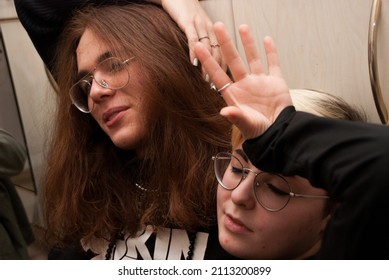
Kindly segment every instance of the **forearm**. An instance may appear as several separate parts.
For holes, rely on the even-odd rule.
[[[387,239],[389,228],[385,216],[389,211],[389,205],[386,200],[389,195],[389,173],[386,169],[389,165],[389,150],[387,144],[389,140],[389,127],[322,118],[299,112],[287,112],[261,137],[244,142],[243,147],[253,164],[262,170],[275,172],[290,176],[299,175],[308,179],[313,186],[322,188],[327,190],[332,198],[338,202],[338,207],[327,226],[320,252],[317,257],[327,259],[387,259],[389,255],[389,243]]]
[[[351,179],[349,178],[355,176],[362,181],[361,169],[372,177],[377,177],[377,168],[381,169],[389,165],[389,149],[385,148],[389,140],[389,128],[384,126],[367,124],[323,118],[300,112],[296,112],[286,109],[277,121],[263,136],[245,142],[244,148],[251,161],[261,169],[291,175],[299,175],[305,177],[315,186],[327,188],[332,193],[337,194],[342,192],[343,185]],[[389,181],[389,175],[378,175],[382,176],[381,180]],[[371,181],[371,177],[364,180]]]
[[[111,4],[133,2],[140,2],[135,0],[69,0],[64,1],[62,0],[14,0],[16,10],[20,21],[27,32],[37,51],[46,65],[52,70],[52,64],[55,53],[56,45],[58,39],[67,21],[74,10],[81,7],[86,4]]]

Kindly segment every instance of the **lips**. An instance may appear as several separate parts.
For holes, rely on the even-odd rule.
[[[238,219],[233,217],[230,215],[226,214],[224,221],[224,225],[229,231],[242,234],[252,232],[245,224]]]
[[[111,126],[118,122],[122,117],[124,114],[124,112],[128,110],[128,107],[126,106],[119,106],[121,107],[117,107],[111,108],[103,113],[103,115],[102,115],[104,123],[105,123],[109,126]]]

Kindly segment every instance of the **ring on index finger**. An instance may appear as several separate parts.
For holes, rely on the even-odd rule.
[[[202,36],[201,38],[200,36],[198,40],[201,41],[203,39],[209,39],[207,40],[211,39],[207,36]]]
[[[223,90],[224,90],[228,87],[233,84],[233,81],[231,81],[229,82],[221,87],[222,88],[218,89],[218,92],[221,94]]]

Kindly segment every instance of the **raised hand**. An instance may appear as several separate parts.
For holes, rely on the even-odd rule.
[[[245,139],[249,139],[257,137],[265,132],[269,126],[273,123],[281,111],[292,103],[288,87],[282,75],[275,45],[270,37],[264,37],[264,45],[268,67],[268,73],[266,73],[249,27],[246,25],[240,25],[239,31],[248,64],[248,69],[239,54],[223,23],[218,22],[214,26],[214,30],[220,46],[222,54],[233,76],[233,82],[231,79],[215,60],[202,43],[197,43],[195,47],[195,52],[212,81],[215,85],[226,102],[228,106],[221,110],[221,114],[227,118],[230,122],[238,127]]]

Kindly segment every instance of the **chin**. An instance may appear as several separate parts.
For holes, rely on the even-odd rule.
[[[125,143],[121,144],[115,145],[119,148],[123,150],[137,150],[138,146],[133,144]]]
[[[140,139],[137,139],[140,137],[135,137],[135,136],[129,133],[123,133],[117,133],[110,136],[111,140],[115,146],[121,149],[128,150],[136,149],[138,147]]]
[[[252,242],[251,244],[247,239],[247,242],[242,241],[242,239],[237,239],[233,237],[232,237],[228,234],[224,234],[221,230],[219,233],[219,240],[220,244],[223,248],[225,250],[230,254],[236,257],[243,259],[257,259],[252,255],[249,253],[253,253],[248,249],[254,249]]]
[[[112,138],[114,139],[111,139],[114,145],[119,148],[124,150],[128,150],[135,149],[136,145],[132,142],[128,141],[128,139]]]
[[[248,253],[246,249],[242,249],[245,247],[238,246],[240,245],[238,243],[232,244],[231,243],[226,245],[222,244],[221,245],[225,251],[234,256],[241,259],[259,259],[253,256],[254,255],[246,254]],[[244,251],[246,252],[241,252]]]

